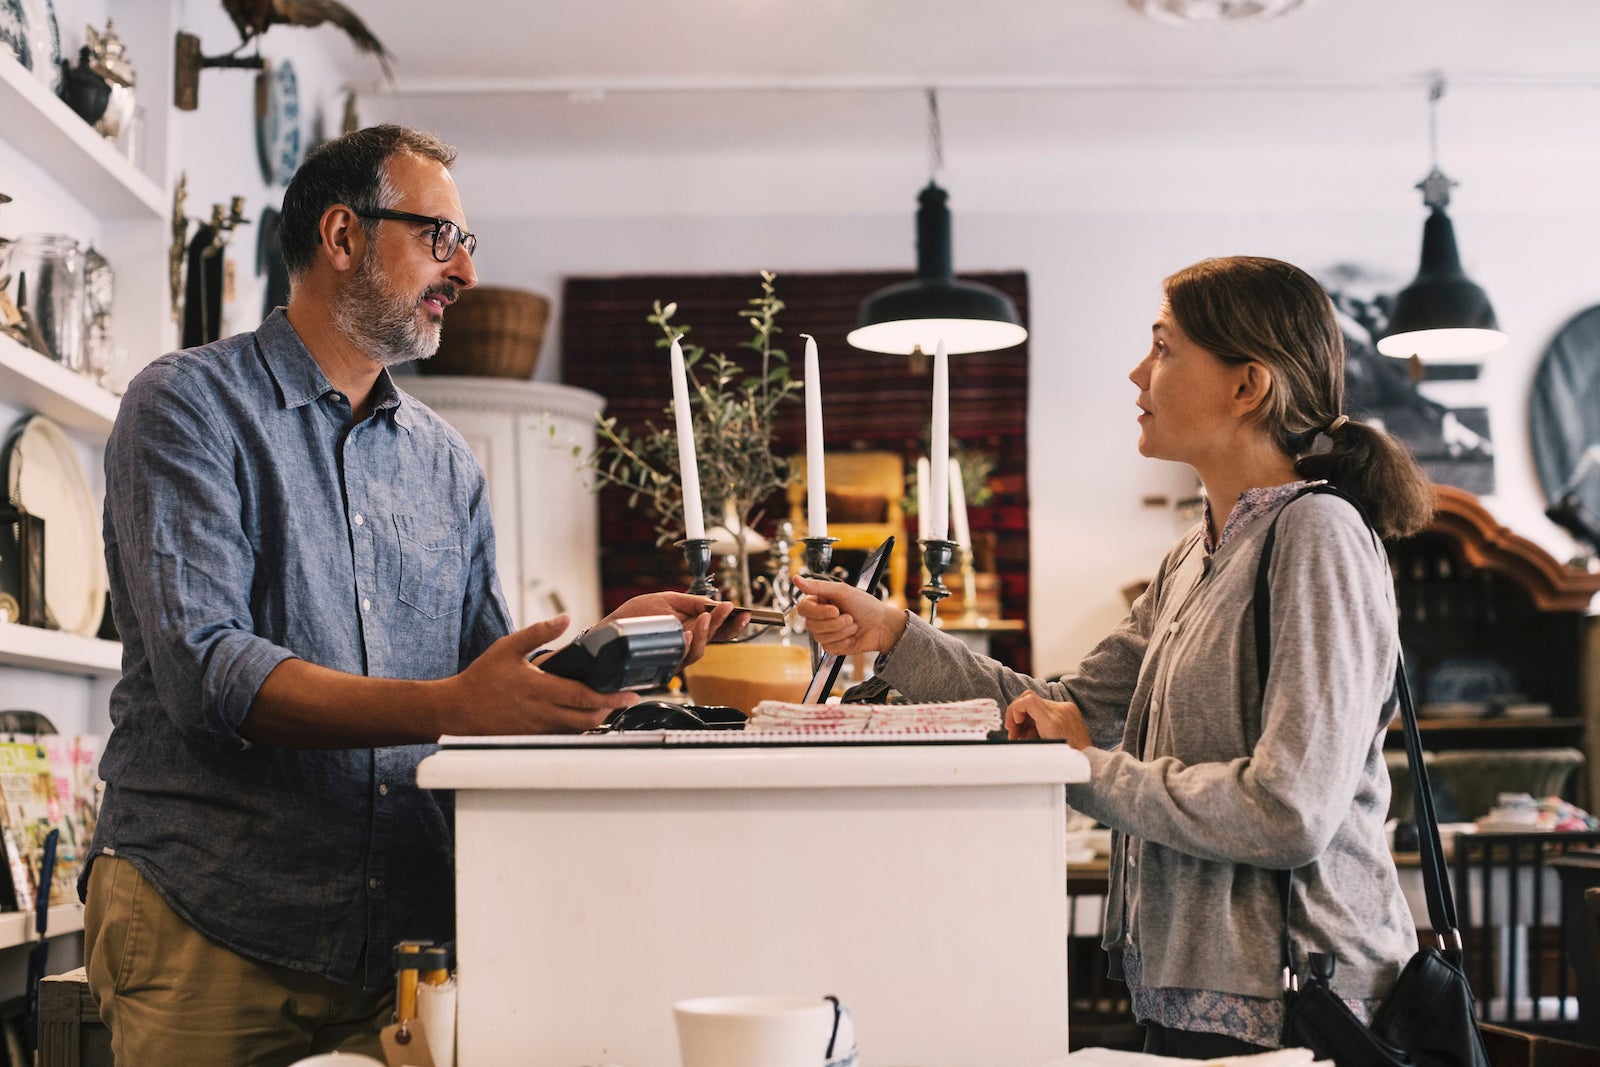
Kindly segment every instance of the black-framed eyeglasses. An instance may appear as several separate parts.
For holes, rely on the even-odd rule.
[[[433,257],[440,262],[447,262],[452,259],[458,247],[464,247],[469,257],[474,254],[477,243],[476,235],[462,230],[459,225],[448,219],[386,209],[365,210],[353,209],[355,214],[363,218],[405,221],[430,226],[433,237]]]

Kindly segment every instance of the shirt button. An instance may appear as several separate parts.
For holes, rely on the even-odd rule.
[[[380,882],[378,878],[369,878],[369,889],[376,890],[379,888]]]
[[[364,524],[364,518],[362,514],[356,513],[353,517],[353,525],[360,526]]]
[[[364,598],[362,602],[362,607],[364,611],[371,611],[371,606],[370,599]]]
[[[1179,622],[1175,621],[1169,625],[1169,633],[1176,634],[1180,628]]]
[[[337,392],[330,393],[330,398],[336,402],[343,401],[344,399],[343,395]]]
[[[386,783],[380,783],[378,787],[378,792],[380,796],[388,796],[389,788]]]

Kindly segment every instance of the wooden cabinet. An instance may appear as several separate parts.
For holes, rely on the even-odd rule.
[[[1427,748],[1527,748],[1573,745],[1586,753],[1585,787],[1577,790],[1581,798],[1600,796],[1594,741],[1600,734],[1600,639],[1589,605],[1600,588],[1600,576],[1563,565],[1534,543],[1500,525],[1475,496],[1453,487],[1439,486],[1435,518],[1423,533],[1390,545],[1401,631]],[[1548,708],[1548,713],[1528,716],[1496,714],[1507,703],[1511,712]]]
[[[595,423],[605,401],[595,393],[565,385],[497,378],[417,375],[398,378],[397,383],[433,409],[463,435],[485,472],[496,529],[498,566],[502,587],[515,624],[522,627],[567,611],[578,629],[600,618],[597,502],[581,466],[595,446]]]

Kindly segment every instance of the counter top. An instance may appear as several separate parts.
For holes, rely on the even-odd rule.
[[[421,761],[416,777],[420,787],[462,790],[601,790],[871,787],[980,786],[1087,781],[1090,767],[1083,754],[1061,742],[1001,742],[933,743],[912,741],[902,744],[720,744],[703,747],[540,746],[447,747]]]

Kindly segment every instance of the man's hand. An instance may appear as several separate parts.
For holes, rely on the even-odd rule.
[[[542,672],[527,656],[561,635],[569,623],[566,615],[526,627],[495,642],[467,668],[450,680],[459,690],[458,721],[450,723],[444,733],[465,734],[527,734],[580,732],[600,726],[611,710],[636,703],[639,697],[633,692],[598,693],[578,682]]]
[[[840,654],[889,651],[905,632],[907,624],[905,611],[867,592],[844,583],[797,576],[793,582],[805,595],[795,609],[806,622],[807,631],[826,652]]]
[[[710,635],[716,633],[721,640],[733,634],[719,632],[737,605],[685,593],[664,591],[637,596],[627,601],[601,621],[649,615],[673,615],[684,625],[686,651],[681,666],[696,662],[703,653]]]
[[[1032,739],[1037,738],[1064,739],[1075,748],[1082,750],[1091,746],[1091,738],[1076,703],[1050,701],[1032,690],[1021,695],[1008,706],[1005,718],[1008,737],[1015,739]]]

